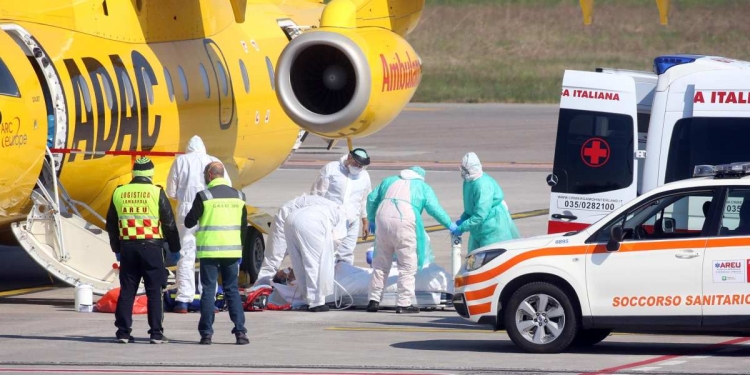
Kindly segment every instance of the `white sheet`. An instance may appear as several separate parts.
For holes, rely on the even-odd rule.
[[[353,296],[367,296],[372,269],[354,266],[340,261],[335,267],[335,280],[340,285],[335,285],[337,295],[345,295],[344,289]],[[426,266],[416,274],[415,292],[452,293],[454,284],[448,272],[437,264],[433,263]],[[296,293],[298,301],[300,292],[292,285],[273,284],[275,290],[285,301],[293,301]],[[397,285],[398,271],[394,261],[384,289],[384,293],[397,293]],[[335,296],[331,295],[326,298],[326,302],[333,302]]]

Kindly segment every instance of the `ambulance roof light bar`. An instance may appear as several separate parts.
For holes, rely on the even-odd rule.
[[[667,55],[656,57],[654,60],[654,73],[660,75],[667,71],[670,68],[674,66],[694,62],[698,58],[703,57],[703,55],[679,54],[677,55]]]
[[[733,163],[720,165],[698,165],[694,167],[693,177],[712,177],[716,178],[735,177],[741,177],[750,175],[750,162],[737,162]]]

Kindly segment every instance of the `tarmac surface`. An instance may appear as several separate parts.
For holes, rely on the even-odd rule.
[[[135,344],[114,344],[114,315],[102,313],[75,313],[73,288],[59,287],[46,290],[27,290],[25,294],[0,298],[0,373],[175,374],[396,374],[737,374],[750,373],[750,337],[677,335],[613,334],[603,342],[587,349],[572,349],[562,354],[538,355],[521,352],[504,333],[463,320],[450,308],[403,316],[388,310],[373,314],[358,310],[335,311],[319,314],[295,311],[245,312],[251,345],[235,346],[227,312],[217,314],[213,346],[198,346],[197,314],[165,314],[165,333],[172,341],[162,346],[149,345],[145,315],[134,315]],[[369,170],[374,187],[386,176],[415,163],[427,168],[427,178],[447,212],[455,219],[463,211],[458,163],[465,152],[476,151],[488,171],[502,186],[512,213],[548,209],[549,189],[543,180],[551,168],[557,113],[557,106],[505,105],[411,105],[391,126],[371,137],[354,141],[355,147],[365,147],[374,161]],[[273,214],[281,204],[309,190],[318,168],[346,153],[344,142],[327,151],[323,140],[309,136],[299,151],[280,169],[245,190],[249,203]],[[450,270],[450,243],[447,231],[431,232],[431,242],[438,265]],[[547,215],[515,219],[522,236],[546,234]],[[18,265],[24,263],[23,255],[13,254],[12,249],[0,248],[0,271],[20,273]],[[355,250],[355,264],[366,267],[364,254],[371,243],[362,243]],[[425,215],[426,226],[436,222]]]

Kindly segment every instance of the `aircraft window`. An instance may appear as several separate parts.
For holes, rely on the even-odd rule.
[[[134,109],[135,105],[134,94],[131,82],[127,73],[124,69],[122,70],[121,71],[121,76],[125,92],[126,92],[128,103],[132,109],[133,107]]]
[[[203,64],[201,62],[200,66],[200,70],[203,83],[206,97],[209,98],[210,96],[210,84],[209,82],[207,73],[205,68]]]
[[[167,86],[170,102],[174,102],[174,89],[170,73],[169,72],[165,66],[163,70],[164,71],[165,79]]]
[[[250,85],[248,73],[245,64],[240,58],[239,63],[241,72],[243,79],[244,86],[246,93],[249,93],[250,87]]]
[[[109,81],[103,74],[99,73],[98,76],[101,81],[103,87],[104,95],[106,98],[107,105],[110,110],[113,108],[113,99],[114,93]]]
[[[11,73],[7,67],[2,59],[0,59],[0,94],[10,96],[20,97],[19,89]]]
[[[83,95],[84,103],[87,112],[91,112],[92,106],[89,88],[83,76],[79,75],[78,77],[82,95]]]
[[[217,69],[219,73],[219,76],[221,88],[224,97],[228,95],[228,84],[225,70],[220,62],[216,62]]]
[[[272,90],[275,90],[274,75],[274,71],[272,63],[268,56],[265,58],[271,86]]]
[[[154,101],[154,92],[152,83],[149,76],[146,71],[143,67],[141,73],[142,74],[144,81],[145,88],[147,92],[147,95],[149,103],[153,105]]]
[[[178,66],[178,72],[181,83],[184,99],[186,102],[189,98],[189,91],[188,84],[184,71],[181,66]]]

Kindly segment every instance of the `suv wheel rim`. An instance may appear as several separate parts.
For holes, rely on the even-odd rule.
[[[546,294],[534,294],[524,299],[517,309],[515,318],[517,330],[526,340],[535,344],[541,345],[549,343],[556,339],[561,335],[565,325],[565,315],[564,310],[560,303],[553,297]]]

